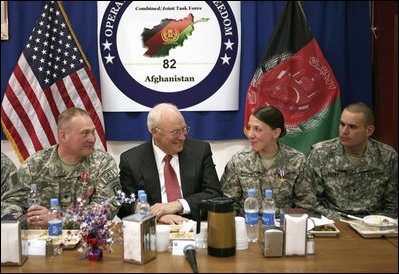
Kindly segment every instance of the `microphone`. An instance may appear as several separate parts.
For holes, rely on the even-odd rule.
[[[191,244],[189,244],[184,247],[183,251],[192,268],[194,272],[194,273],[198,273],[198,269],[197,267],[195,247]]]

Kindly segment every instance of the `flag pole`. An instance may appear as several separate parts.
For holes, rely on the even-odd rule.
[[[306,16],[304,12],[301,4],[300,1],[297,1],[298,4],[305,19],[307,20]]]

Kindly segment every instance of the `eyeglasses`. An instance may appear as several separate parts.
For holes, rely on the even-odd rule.
[[[188,126],[186,126],[181,129],[173,130],[174,131],[169,131],[170,134],[174,137],[178,137],[183,133],[184,135],[189,133],[190,129],[190,127]],[[162,130],[162,129],[157,127],[157,129]]]

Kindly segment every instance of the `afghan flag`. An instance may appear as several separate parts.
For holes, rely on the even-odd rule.
[[[244,133],[247,134],[249,117],[254,110],[265,105],[271,105],[277,108],[283,113],[287,134],[280,141],[308,155],[311,145],[317,142],[339,136],[338,132],[341,110],[339,85],[329,65],[325,59],[317,42],[313,37],[311,30],[307,23],[305,15],[299,2],[295,1],[288,1],[269,40],[266,49],[256,70],[247,92],[244,127]]]
[[[193,24],[200,22],[208,21],[208,18],[201,18],[200,20],[193,22],[194,16],[190,13],[187,17],[181,20],[167,19],[162,20],[161,24],[155,26],[151,29],[145,28],[142,34],[142,38],[143,46],[148,49],[145,53],[145,56],[150,57],[161,57],[169,55],[169,50],[178,46],[182,46],[183,41],[187,39],[187,36],[191,35],[194,29]]]

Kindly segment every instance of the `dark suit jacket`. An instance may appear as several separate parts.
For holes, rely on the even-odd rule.
[[[209,143],[203,141],[192,139],[186,139],[184,145],[184,150],[178,154],[179,158],[181,185],[183,197],[189,204],[191,211],[191,215],[185,216],[192,219],[197,220],[199,207],[201,200],[208,199],[221,196],[221,187],[212,157],[211,149]],[[129,197],[131,193],[135,193],[136,198],[138,189],[144,189],[147,195],[147,199],[150,204],[161,203],[161,191],[159,177],[152,145],[152,140],[130,149],[122,153],[120,157],[120,180],[123,192]],[[133,205],[123,204],[117,215],[122,219],[124,217],[134,213]]]

